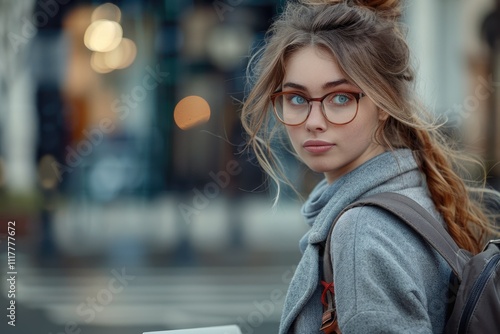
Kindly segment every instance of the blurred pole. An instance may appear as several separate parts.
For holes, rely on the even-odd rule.
[[[495,92],[489,102],[490,103],[488,136],[487,159],[493,162],[494,166],[492,170],[493,184],[497,189],[500,187],[500,170],[496,163],[500,161],[500,136],[498,132],[500,128],[500,47],[500,0],[498,0],[495,9],[485,17],[482,26],[482,34],[490,48],[490,73],[492,73],[492,80],[491,85]]]
[[[35,187],[36,173],[33,159],[35,146],[34,91],[27,59],[29,48],[37,30],[32,21],[32,16],[35,0],[16,1],[6,0],[0,0],[0,127],[0,155],[4,157],[6,178],[5,179],[7,190],[20,193],[31,192]]]

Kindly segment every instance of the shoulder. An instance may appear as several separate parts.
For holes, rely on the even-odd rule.
[[[397,248],[413,249],[418,248],[425,247],[425,245],[418,235],[409,227],[397,217],[391,213],[381,208],[372,206],[364,206],[350,209],[343,214],[338,220],[332,232],[332,248],[333,252],[340,247],[344,248],[353,247],[359,254],[364,250],[373,250],[379,248],[387,248],[387,250]]]
[[[373,328],[388,330],[395,326],[405,333],[410,328],[429,328],[429,322],[434,322],[441,318],[441,312],[437,312],[429,321],[428,309],[432,303],[436,303],[445,298],[443,294],[447,285],[450,271],[446,264],[434,250],[415,232],[402,221],[391,213],[381,208],[370,206],[363,206],[348,210],[339,219],[332,232],[331,251],[333,262],[335,286],[339,288],[336,294],[339,321],[344,328],[357,329],[352,332],[373,332]],[[418,199],[419,204],[432,213],[432,200]],[[404,308],[398,307],[405,304]]]
[[[332,237],[337,237],[341,235],[352,235],[367,236],[380,234],[385,235],[389,233],[397,235],[405,235],[409,228],[405,223],[388,211],[379,207],[373,206],[360,206],[348,210],[340,216],[334,228]]]
[[[428,248],[419,235],[392,213],[379,207],[373,206],[359,206],[351,209],[343,213],[339,218],[333,230],[332,239],[343,240],[348,236],[357,238],[366,243],[376,243],[380,241],[380,238],[394,238],[400,241],[414,241],[416,246],[422,246]],[[432,199],[428,196],[423,188],[419,188],[398,192],[413,199],[434,217],[441,221],[442,219],[435,209]],[[408,243],[404,243],[404,247],[408,247]]]
[[[418,233],[389,211],[375,206],[363,206],[350,209],[339,218],[332,232],[331,245],[332,258],[347,260],[357,267],[362,262],[376,260],[383,263],[407,266],[410,271],[426,271],[428,267],[436,264],[437,254]],[[431,199],[425,196],[415,196],[414,199],[435,217],[440,219],[439,215],[436,213]],[[418,264],[414,263],[418,258]]]

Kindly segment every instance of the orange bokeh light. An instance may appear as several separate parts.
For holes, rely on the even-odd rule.
[[[174,120],[176,124],[180,129],[185,130],[189,129],[198,125],[205,123],[209,120],[210,116],[210,107],[207,101],[201,97],[197,96],[188,96],[179,101],[174,110]]]

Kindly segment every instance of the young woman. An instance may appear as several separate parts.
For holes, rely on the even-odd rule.
[[[332,222],[342,209],[354,201],[373,194],[390,191],[403,194],[415,200],[443,223],[460,247],[474,253],[480,250],[487,235],[493,231],[493,223],[489,222],[479,196],[462,180],[454,169],[458,165],[452,150],[443,143],[438,129],[429,119],[414,96],[414,74],[410,62],[409,49],[399,22],[400,4],[398,0],[313,0],[300,2],[290,1],[279,18],[272,25],[264,46],[252,59],[250,67],[254,80],[242,111],[243,126],[249,135],[249,143],[263,168],[278,183],[284,178],[271,143],[281,132],[288,138],[297,157],[313,171],[323,173],[325,177],[311,193],[302,210],[310,229],[299,243],[303,254],[287,293],[280,326],[280,333],[319,333],[323,311],[321,302],[322,286],[321,243],[325,241]],[[372,207],[350,209],[339,220],[333,231],[331,245],[338,324],[342,333],[441,333],[444,328],[448,303],[448,286],[451,270],[444,260],[408,227],[383,210]]]

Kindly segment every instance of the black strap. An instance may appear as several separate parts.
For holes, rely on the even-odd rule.
[[[381,193],[360,200],[353,203],[344,209],[336,218],[331,227],[324,247],[323,260],[323,273],[324,277],[327,282],[333,282],[333,266],[330,251],[331,237],[334,226],[342,214],[351,208],[368,205],[380,207],[392,213],[398,217],[422,237],[445,259],[460,282],[462,279],[462,269],[465,263],[469,259],[467,253],[459,248],[441,223],[415,201],[408,197],[397,193]]]

